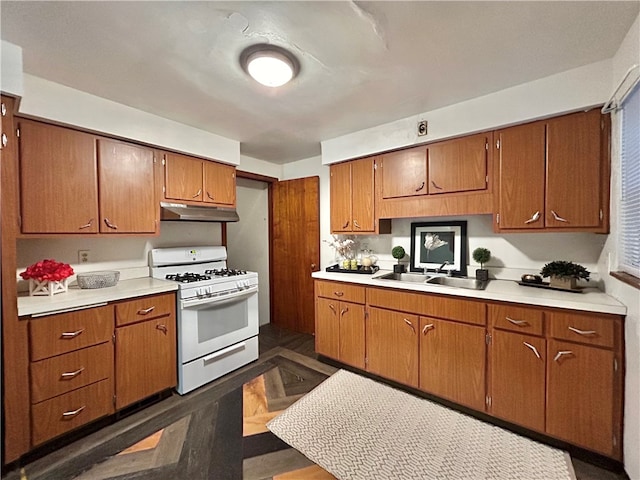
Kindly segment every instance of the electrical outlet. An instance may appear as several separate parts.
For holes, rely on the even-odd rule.
[[[78,263],[89,263],[90,261],[90,250],[78,250]]]
[[[425,119],[424,121],[419,121],[417,125],[417,132],[418,136],[422,136],[427,135],[428,128],[428,123]]]

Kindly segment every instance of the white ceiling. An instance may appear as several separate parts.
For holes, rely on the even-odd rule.
[[[1,38],[23,48],[24,72],[242,142],[241,154],[282,164],[320,154],[320,141],[421,113],[597,61],[612,58],[639,11],[640,1],[532,2],[335,2],[191,2],[23,2],[1,1]],[[239,52],[253,43],[272,43],[290,49],[301,62],[301,74],[290,84],[276,89],[261,86],[247,76],[238,63]]]

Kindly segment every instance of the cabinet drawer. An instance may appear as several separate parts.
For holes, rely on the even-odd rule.
[[[365,288],[366,287],[337,282],[317,281],[315,282],[316,296],[328,298],[332,298],[343,301],[364,304],[365,302]]]
[[[115,305],[116,319],[116,326],[121,326],[133,323],[171,315],[175,315],[175,295],[172,293],[139,298],[120,303]]]
[[[31,402],[35,404],[48,399],[113,376],[113,346],[110,341],[102,344],[31,363],[30,369],[31,373]]]
[[[53,356],[69,352],[111,340],[113,332],[113,306],[105,306],[66,313],[48,316],[29,321],[31,361],[36,361]]]
[[[82,388],[37,404],[32,406],[32,445],[38,445],[48,440],[77,428],[91,421],[110,414],[114,413],[113,400],[113,379],[109,378]]]
[[[489,304],[489,317],[492,325],[496,328],[541,336],[543,333],[543,311],[537,309],[507,305],[497,305]]]
[[[552,337],[587,344],[613,348],[615,343],[614,338],[615,326],[616,318],[583,313],[581,314],[557,312],[548,312],[549,324],[549,332]]]

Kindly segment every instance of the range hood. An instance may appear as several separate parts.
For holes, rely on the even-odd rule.
[[[239,221],[239,216],[234,208],[227,208],[210,206],[210,207],[161,202],[161,221],[186,221],[209,222],[235,222]]]

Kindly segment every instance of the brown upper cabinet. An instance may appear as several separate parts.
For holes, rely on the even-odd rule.
[[[386,199],[402,197],[409,197],[425,195],[428,193],[427,182],[427,174],[426,147],[422,146],[414,148],[387,153],[381,156],[378,162],[378,173],[381,184],[382,197]]]
[[[172,153],[165,153],[165,191],[164,195],[167,200],[175,200],[205,203],[229,207],[236,205],[236,182],[235,167],[205,160]]]
[[[154,158],[152,150],[127,143],[100,138],[94,135],[70,129],[22,119],[19,123],[20,137],[20,179],[22,232],[28,234],[51,234],[100,233],[153,234],[157,232],[159,209],[157,203]]]
[[[374,209],[374,179],[375,157],[371,157],[337,164],[330,165],[330,209],[331,229],[332,233],[390,233],[390,221],[383,221],[380,226],[375,218]]]
[[[495,145],[497,162],[496,175],[497,191],[495,199],[495,227],[497,231],[523,231],[548,230],[608,232],[609,160],[609,117],[601,115],[598,109],[572,114],[513,127],[497,131],[495,135]]]

